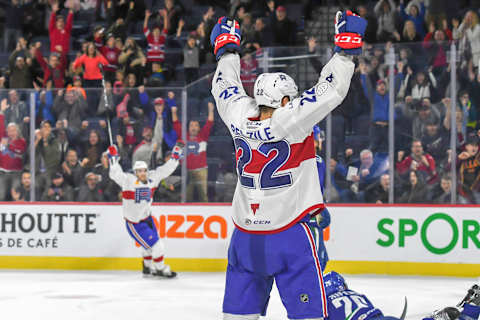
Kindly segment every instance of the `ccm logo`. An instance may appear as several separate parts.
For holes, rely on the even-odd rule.
[[[346,43],[359,44],[363,41],[362,40],[361,36],[349,35],[344,35],[340,34],[335,36],[335,42],[340,43]]]
[[[231,42],[235,43],[239,45],[240,43],[239,39],[237,36],[230,34],[223,34],[219,36],[218,36],[215,43],[215,47],[219,46],[217,45],[221,45],[224,43],[231,43]]]
[[[215,239],[227,239],[227,222],[223,216],[213,215],[206,218],[200,215],[186,215],[188,216],[180,215],[161,215],[158,217],[152,217],[157,228],[160,238],[177,238],[200,239],[206,238]]]

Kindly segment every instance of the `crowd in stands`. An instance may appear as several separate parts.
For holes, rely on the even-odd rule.
[[[480,113],[476,110],[480,103],[480,44],[479,1],[417,0],[327,0],[277,1],[231,0],[0,0],[4,5],[0,12],[1,43],[0,70],[0,200],[29,201],[31,196],[30,147],[35,148],[35,199],[47,201],[120,201],[121,192],[108,177],[108,163],[105,152],[109,140],[106,114],[110,115],[114,142],[119,148],[122,166],[128,171],[136,160],[146,161],[152,168],[169,159],[169,151],[178,139],[186,141],[187,159],[187,201],[231,201],[236,182],[234,164],[235,152],[227,130],[217,115],[206,75],[215,69],[215,59],[211,52],[209,34],[219,16],[228,15],[236,17],[241,23],[243,52],[241,79],[248,94],[253,95],[253,83],[262,69],[260,61],[269,47],[302,47],[303,53],[313,54],[306,72],[318,74],[326,60],[318,57],[332,44],[319,41],[318,30],[310,27],[309,21],[316,22],[319,14],[331,7],[351,8],[368,21],[363,55],[356,59],[356,69],[347,99],[332,113],[332,158],[330,164],[333,190],[330,201],[388,203],[389,188],[394,187],[395,202],[416,203],[450,203],[452,183],[457,185],[459,203],[476,203],[480,201],[480,164],[479,145]],[[390,186],[388,148],[390,90],[386,53],[393,45],[397,55],[394,71],[395,172],[394,185]],[[450,150],[451,99],[450,45],[453,41],[458,46],[456,119],[457,150]],[[181,168],[163,182],[155,195],[157,201],[180,201]],[[181,90],[174,89],[186,85],[188,89],[186,137],[182,133]],[[454,155],[457,166],[457,182],[451,179],[451,160]],[[319,134],[318,153],[325,155],[325,137]],[[30,92],[34,92],[35,118],[30,118]],[[298,84],[304,89],[313,86],[313,81]],[[30,142],[30,129],[33,125],[36,129]],[[284,66],[270,71],[287,71]],[[279,51],[279,55],[288,55],[288,50]]]

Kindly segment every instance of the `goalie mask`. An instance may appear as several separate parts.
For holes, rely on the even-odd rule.
[[[257,105],[262,105],[274,108],[278,108],[281,107],[281,102],[283,97],[288,96],[291,100],[298,95],[298,88],[293,79],[287,74],[278,72],[280,73],[262,73],[256,80],[254,86],[254,95]]]

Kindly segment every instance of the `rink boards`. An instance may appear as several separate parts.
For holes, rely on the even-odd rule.
[[[333,269],[345,273],[474,276],[480,276],[480,214],[478,206],[436,206],[340,205],[329,205],[332,218],[331,226],[324,232],[330,261],[327,269]],[[0,207],[0,268],[11,269],[64,269],[87,270],[140,270],[139,249],[127,234],[120,205],[71,203],[65,204],[25,203],[21,204],[3,203]],[[167,262],[175,269],[181,271],[222,271],[226,269],[228,244],[233,228],[230,214],[231,206],[223,204],[188,205],[175,204],[159,204],[153,206],[153,216],[161,237],[165,241]]]

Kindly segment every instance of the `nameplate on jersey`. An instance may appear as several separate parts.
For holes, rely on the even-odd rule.
[[[231,125],[231,130],[233,135],[236,136],[240,135],[240,136],[253,140],[266,141],[270,141],[275,139],[275,136],[272,135],[270,127],[263,127],[257,128],[262,124],[258,122],[257,121],[258,125],[253,125],[254,122],[249,122],[248,121],[247,125],[247,130],[244,133],[243,131],[232,124]],[[252,125],[248,125],[248,123],[249,123]]]
[[[151,199],[151,195],[152,195],[151,189],[147,187],[143,187],[141,188],[136,188],[135,191],[135,203],[139,203],[143,200],[147,201],[148,203]]]

